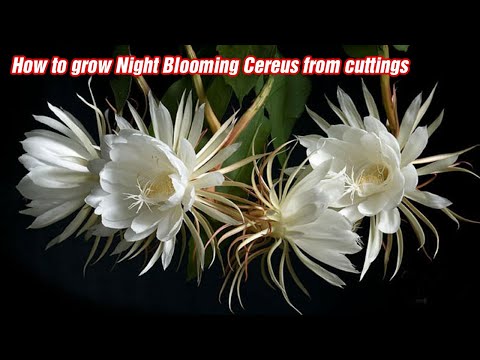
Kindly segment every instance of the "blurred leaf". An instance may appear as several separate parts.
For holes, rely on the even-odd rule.
[[[221,76],[216,76],[209,87],[207,91],[207,97],[214,112],[218,119],[221,120],[230,102],[232,94],[232,88],[226,84],[225,79]]]
[[[408,49],[410,45],[393,45],[394,48],[399,51],[407,52]]]
[[[244,98],[255,86],[258,80],[259,76],[255,75],[244,75],[241,69],[244,58],[249,55],[252,55],[258,58],[269,58],[273,57],[276,51],[276,45],[218,45],[217,48],[218,53],[223,57],[228,58],[238,58],[241,60],[239,72],[238,76],[232,77],[228,76],[224,76],[225,82],[231,86],[236,95],[241,106]]]
[[[238,136],[237,142],[241,142],[240,148],[230,158],[225,161],[224,166],[227,166],[246,158],[252,155],[252,143],[255,141],[254,146],[256,155],[264,152],[271,130],[271,121],[264,116],[263,110],[260,110],[250,122],[243,132]],[[235,181],[243,182],[247,184],[251,184],[251,173],[253,165],[249,164],[226,175],[230,178]],[[238,188],[232,187],[219,187],[219,191],[241,196],[246,194]],[[258,128],[258,132],[256,137],[254,140],[254,137]]]
[[[123,109],[130,94],[132,79],[132,77],[128,75],[116,75],[110,82],[111,87],[114,95],[115,101],[115,106],[118,114],[122,116]],[[120,55],[130,55],[130,49],[129,45],[120,45],[114,48],[113,58],[115,58]]]
[[[379,55],[379,46],[381,45],[343,45],[343,48],[346,53],[351,57],[356,58],[362,58],[368,56],[375,56]]]
[[[309,78],[301,75],[293,76],[275,76],[275,80],[269,97],[266,103],[266,109],[272,122],[271,131],[271,136],[273,140],[274,147],[277,148],[286,142],[290,138],[291,132],[297,120],[304,111],[306,102],[311,91],[311,84]],[[285,160],[286,154],[282,153],[278,155],[281,162]]]

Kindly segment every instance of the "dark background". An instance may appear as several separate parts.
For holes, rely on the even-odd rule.
[[[60,232],[65,223],[38,230],[25,230],[34,218],[18,214],[26,203],[14,187],[27,172],[17,160],[22,152],[20,142],[25,132],[38,127],[31,114],[51,115],[47,107],[47,101],[64,108],[90,124],[94,124],[94,114],[82,104],[75,94],[88,97],[87,77],[72,78],[68,76],[9,76],[10,62],[13,55],[50,58],[55,55],[69,59],[90,57],[103,58],[112,56],[113,46],[90,45],[86,46],[18,45],[2,51],[0,71],[3,96],[2,144],[3,150],[1,197],[3,201],[1,254],[3,267],[2,296],[10,313],[17,319],[74,319],[88,323],[91,319],[100,322],[106,317],[120,319],[150,319],[164,316],[219,315],[230,316],[227,304],[218,302],[218,294],[222,281],[218,265],[206,271],[200,287],[194,282],[186,282],[184,266],[176,273],[173,266],[164,272],[159,264],[142,277],[138,277],[143,261],[141,257],[114,266],[114,257],[107,256],[95,265],[88,267],[85,278],[81,271],[91,246],[81,238],[69,239],[48,251],[44,250],[48,241]],[[334,324],[356,319],[366,320],[380,329],[383,321],[421,324],[451,320],[468,321],[477,313],[478,296],[476,291],[480,225],[462,223],[460,229],[441,212],[427,209],[425,213],[438,228],[441,238],[440,252],[432,264],[417,248],[417,241],[411,231],[405,230],[405,254],[401,270],[393,281],[383,280],[383,251],[361,283],[356,277],[340,274],[349,284],[344,290],[332,287],[297,264],[296,268],[313,296],[310,301],[291,283],[289,293],[294,303],[307,315]],[[411,70],[408,75],[394,79],[398,86],[399,112],[401,116],[418,92],[423,91],[426,97],[435,83],[440,82],[434,100],[421,124],[432,122],[442,109],[446,109],[444,122],[431,139],[424,155],[455,151],[478,143],[478,97],[468,89],[468,79],[461,74],[468,72],[462,59],[431,45],[412,45],[406,56],[411,59]],[[463,173],[443,174],[426,189],[453,200],[452,209],[469,218],[480,219],[478,202],[480,181]],[[294,311],[285,303],[279,291],[274,291],[264,284],[258,272],[254,270],[242,291],[246,311],[236,306],[236,313],[245,316],[296,316]],[[312,90],[307,105],[333,122],[338,121],[327,105],[323,94],[335,101],[337,84],[347,91],[365,115],[359,76],[311,76]],[[280,45],[279,50],[287,57],[346,57],[340,45]],[[132,51],[136,56],[178,54],[182,50],[179,45],[159,46],[132,45]],[[106,77],[96,76],[93,81],[93,90],[100,108],[106,108],[105,97],[114,102]],[[146,77],[155,93],[161,95],[177,76]],[[303,114],[294,130],[295,135],[318,132],[313,121]],[[366,83],[379,105],[380,97],[378,78],[365,76]],[[480,165],[477,149],[460,157],[471,163],[478,172]],[[435,237],[425,226],[428,252],[434,253]],[[353,259],[360,269],[363,264],[363,252]],[[389,274],[392,273],[396,257],[393,251]],[[392,51],[390,56],[405,57],[403,53]],[[194,49],[204,47],[198,43]]]

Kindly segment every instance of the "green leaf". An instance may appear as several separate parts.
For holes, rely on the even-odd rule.
[[[273,57],[276,51],[276,45],[218,45],[217,48],[218,53],[223,57],[228,58],[239,58],[242,64],[245,57],[249,55],[252,55],[258,58],[269,58]],[[258,80],[259,76],[253,75],[246,75],[239,69],[239,75],[234,77],[224,76],[225,82],[231,86],[236,95],[241,106],[244,98],[255,86]]]
[[[224,166],[227,166],[244,159],[252,155],[252,145],[254,142],[255,153],[258,154],[264,152],[271,130],[271,121],[266,118],[263,110],[260,110],[252,119],[239,136],[236,142],[240,142],[241,144],[240,148],[228,159],[224,162]],[[251,174],[253,165],[249,164],[226,175],[233,180],[249,184],[251,183]],[[238,188],[232,187],[219,187],[219,191],[241,196],[246,194]],[[257,133],[255,138],[256,131]]]
[[[184,76],[172,84],[167,90],[161,99],[161,101],[167,108],[174,119],[176,114],[181,97],[183,92],[186,91],[187,94],[193,88],[191,77],[189,76]]]
[[[226,84],[225,79],[221,76],[216,76],[213,80],[207,91],[207,97],[210,104],[217,118],[221,120],[230,102],[232,94],[232,88]]]
[[[343,45],[343,48],[346,53],[351,57],[356,58],[362,58],[368,56],[375,56],[379,55],[379,49],[380,45]]]
[[[111,87],[114,95],[115,101],[115,106],[118,114],[122,116],[123,109],[127,101],[130,94],[131,89],[132,77],[128,75],[116,75],[110,82]],[[114,50],[113,56],[115,58],[120,55],[130,55],[130,49],[129,45],[118,45]]]
[[[294,76],[275,76],[275,80],[269,97],[266,103],[266,109],[272,122],[271,134],[273,141],[274,147],[277,148],[283,144],[289,139],[292,130],[297,120],[305,110],[305,105],[311,90],[310,78],[300,75]],[[283,153],[278,155],[281,162],[285,161],[285,154]]]
[[[399,51],[407,52],[408,49],[410,45],[393,45],[394,48]]]

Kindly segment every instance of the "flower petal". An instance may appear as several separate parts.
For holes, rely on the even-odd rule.
[[[373,216],[370,220],[370,224],[369,237],[365,256],[364,265],[361,274],[360,279],[361,281],[368,270],[371,264],[376,258],[380,252],[382,241],[382,234],[379,229],[377,225],[377,218]]]
[[[197,189],[209,188],[210,187],[219,186],[223,184],[225,178],[224,177],[221,173],[217,172],[209,172],[211,173],[207,173],[192,181],[191,182],[192,185]]]
[[[354,205],[343,208],[338,212],[341,214],[349,220],[352,224],[358,221],[364,217],[364,215],[358,210],[358,206],[357,205]]]
[[[67,201],[58,206],[51,209],[37,217],[34,222],[28,227],[34,229],[45,227],[65,218],[81,207],[84,203],[83,199],[73,200]]]
[[[401,148],[403,148],[410,136],[410,135],[414,129],[413,126],[418,114],[420,107],[422,99],[422,94],[420,93],[412,102],[408,108],[404,116],[401,121],[399,134],[398,139]]]
[[[162,256],[162,265],[164,269],[165,271],[171,262],[174,253],[175,245],[175,239],[171,239],[164,242],[164,246]]]
[[[414,132],[409,138],[402,152],[401,161],[401,167],[405,166],[409,164],[413,161],[418,158],[425,148],[427,144],[428,140],[428,132],[426,127],[418,127]]]
[[[401,169],[401,171],[405,180],[404,190],[405,188],[405,193],[407,193],[415,190],[418,183],[418,177],[417,170],[412,163]]]
[[[448,207],[453,203],[451,201],[445,198],[435,194],[426,191],[414,190],[414,191],[407,193],[406,196],[407,197],[426,206],[436,209],[442,209]]]
[[[392,209],[381,211],[378,216],[378,229],[383,233],[388,234],[392,234],[397,232],[400,226],[400,215],[397,207]]]
[[[173,147],[173,125],[171,116],[168,110],[161,102],[157,105],[156,101],[153,96],[151,90],[148,95],[150,115],[154,132],[156,138],[162,141],[166,144],[171,148]]]

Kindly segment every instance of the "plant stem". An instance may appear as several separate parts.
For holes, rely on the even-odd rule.
[[[203,83],[200,75],[197,74],[192,76],[194,87],[196,91],[198,97],[201,104],[205,102],[205,116],[211,130],[214,133],[219,129],[221,125],[214,112],[207,98]],[[191,59],[197,59],[196,55],[191,45],[185,45],[188,57]]]
[[[264,85],[262,89],[252,104],[242,116],[235,126],[229,138],[224,146],[227,146],[231,144],[237,139],[240,134],[247,126],[252,119],[257,113],[264,105],[271,91],[274,81],[274,76],[269,76],[268,80]]]
[[[394,136],[398,137],[399,129],[399,122],[395,112],[393,103],[392,98],[392,94],[390,84],[390,76],[385,74],[380,76],[380,80],[382,99],[383,105],[386,112],[387,117],[389,124],[390,130]],[[389,59],[389,52],[388,45],[382,45],[382,52],[385,59]]]

